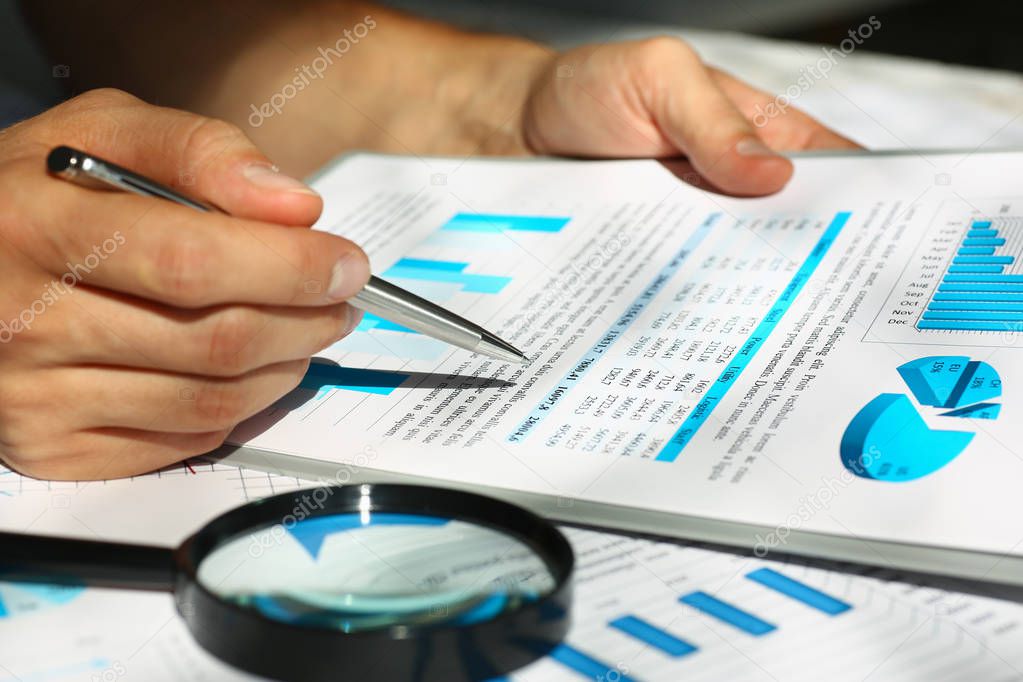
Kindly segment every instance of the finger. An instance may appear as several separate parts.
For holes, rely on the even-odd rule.
[[[324,305],[345,300],[362,289],[369,277],[369,264],[363,251],[347,240],[321,231],[283,229],[279,226],[210,213],[203,213],[170,203],[127,194],[96,192],[52,179],[44,204],[32,200],[32,190],[13,197],[32,223],[16,236],[26,258],[36,262],[69,288],[84,283],[179,307],[195,308],[228,303],[250,303],[270,305]]]
[[[698,56],[681,41],[663,38],[646,42],[641,67],[645,71],[637,80],[653,85],[643,90],[647,107],[665,136],[688,156],[696,170],[714,185],[729,193],[741,195],[761,195],[779,191],[791,177],[793,169],[790,161],[772,152],[760,139],[747,119],[718,87]]]
[[[37,443],[17,455],[4,457],[11,468],[24,475],[47,480],[71,480],[82,481],[120,478],[148,473],[193,456],[209,452],[220,446],[230,434],[229,430],[192,434],[166,433],[120,428],[105,428],[74,433],[58,441]]]
[[[50,343],[37,343],[37,362],[53,365],[105,365],[224,377],[238,376],[264,366],[286,361],[306,359],[346,336],[361,321],[362,313],[345,304],[318,307],[246,306],[220,306],[192,311],[172,308],[99,289],[80,286],[67,301],[68,314],[57,316],[41,316],[34,326],[34,339],[50,338]]]
[[[860,145],[825,126],[793,105],[783,97],[774,97],[718,69],[710,69],[716,84],[757,129],[760,136],[772,149],[783,151],[793,151],[817,149],[862,149]]]
[[[74,421],[78,429],[117,427],[176,433],[206,433],[231,428],[263,409],[296,387],[304,375],[310,361],[306,359],[265,366],[240,377],[227,379],[96,366],[53,369],[44,382],[48,385],[60,385],[73,396],[89,396],[88,400],[76,400]]]
[[[302,182],[279,173],[276,168],[235,125],[178,110],[150,105],[128,94],[114,90],[100,90],[84,94],[60,107],[71,114],[71,123],[63,128],[64,138],[52,142],[76,147],[170,186],[193,198],[210,203],[233,215],[288,225],[312,225],[322,210],[321,198]]]

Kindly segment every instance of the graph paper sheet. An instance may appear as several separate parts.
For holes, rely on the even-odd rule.
[[[1023,653],[1018,645],[1023,626],[1023,605],[905,581],[894,571],[843,572],[797,563],[780,563],[713,551],[702,547],[564,527],[578,557],[572,628],[566,642],[549,656],[511,675],[510,682],[545,682],[577,679],[598,682],[704,680],[1005,680],[1023,677]],[[174,609],[170,595],[106,589],[29,585],[0,581],[0,682],[54,682],[212,680],[229,682],[253,679],[219,662],[196,645]],[[29,480],[0,468],[0,525],[4,530],[174,545],[212,516],[247,500],[315,484],[220,464],[193,462],[152,475],[121,481],[59,484]]]
[[[480,322],[524,350],[532,362],[521,367],[472,355],[370,315],[353,334],[325,352],[296,391],[237,429],[231,440],[249,448],[339,464],[372,455],[371,469],[559,499],[564,518],[575,519],[585,507],[672,514],[751,527],[741,544],[782,545],[790,533],[819,533],[857,543],[870,539],[989,553],[973,573],[1011,579],[1004,557],[1023,557],[1020,392],[1023,382],[1023,198],[1023,153],[800,157],[792,184],[778,195],[759,199],[728,198],[693,188],[654,162],[461,161],[357,155],[321,176],[316,184],[328,207],[318,227],[348,236],[366,248],[377,273]],[[643,516],[609,512],[583,521],[644,529]]]

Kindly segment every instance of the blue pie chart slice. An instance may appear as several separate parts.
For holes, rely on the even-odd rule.
[[[950,462],[964,450],[973,438],[973,433],[956,431],[934,430],[927,426],[914,405],[906,395],[886,393],[876,397],[857,413],[843,435],[840,448],[843,464],[854,474],[864,478],[894,482],[911,481],[935,472]]]
[[[970,358],[966,356],[929,356],[910,361],[898,367],[897,370],[920,404],[938,407],[952,406],[946,404],[959,386],[970,363]]]
[[[956,417],[974,419],[986,419],[990,420],[997,419],[1002,405],[995,403],[980,403],[978,404],[942,413],[938,416],[949,417]]]
[[[996,370],[986,362],[976,361],[970,361],[962,378],[943,406],[949,408],[959,408],[1001,396],[1001,380]]]

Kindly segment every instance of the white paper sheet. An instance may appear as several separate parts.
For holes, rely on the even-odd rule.
[[[903,582],[891,571],[860,575],[799,564],[783,564],[691,547],[566,527],[578,559],[573,627],[564,648],[511,676],[521,682],[573,679],[640,680],[902,680],[1013,679],[1023,675],[1023,655],[1018,646],[1023,610],[1020,604]],[[167,595],[103,589],[25,591],[0,581],[0,682],[217,680],[254,680],[216,661],[194,643]],[[224,465],[194,462],[156,475],[112,482],[56,485],[32,481],[0,469],[0,525],[4,530],[44,532],[82,537],[175,544],[215,514],[248,500],[314,483],[271,476]],[[773,627],[756,635],[733,624],[679,601],[701,591]],[[163,521],[141,536],[135,518]],[[751,578],[771,582],[788,577],[786,593]]]
[[[783,548],[791,531],[989,552],[981,573],[1004,571],[1001,558],[1021,554],[1019,489],[1023,481],[1016,399],[1023,377],[1020,359],[1023,203],[1015,180],[1023,170],[1023,154],[954,154],[800,158],[790,187],[772,198],[733,199],[695,189],[652,162],[466,161],[359,156],[320,177],[315,187],[328,199],[321,227],[350,237],[368,249],[376,272],[481,322],[524,350],[533,360],[525,369],[485,360],[373,319],[322,355],[343,366],[318,365],[296,392],[237,429],[231,440],[256,448],[344,465],[360,458],[367,468],[564,499],[566,519],[580,516],[572,501],[746,524],[758,530],[746,544]],[[609,511],[594,522],[644,528]]]

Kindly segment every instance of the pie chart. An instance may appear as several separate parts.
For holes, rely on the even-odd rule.
[[[869,402],[852,418],[841,439],[840,450],[843,465],[852,473],[862,478],[891,482],[907,482],[930,475],[945,466],[965,450],[975,435],[961,419],[997,419],[1002,405],[990,401],[1001,395],[1001,380],[996,370],[986,362],[972,360],[966,356],[927,356],[898,366],[898,372],[909,390],[909,395],[901,393],[882,393]],[[923,418],[918,405],[939,409],[938,416],[949,418],[949,429],[932,429]]]

